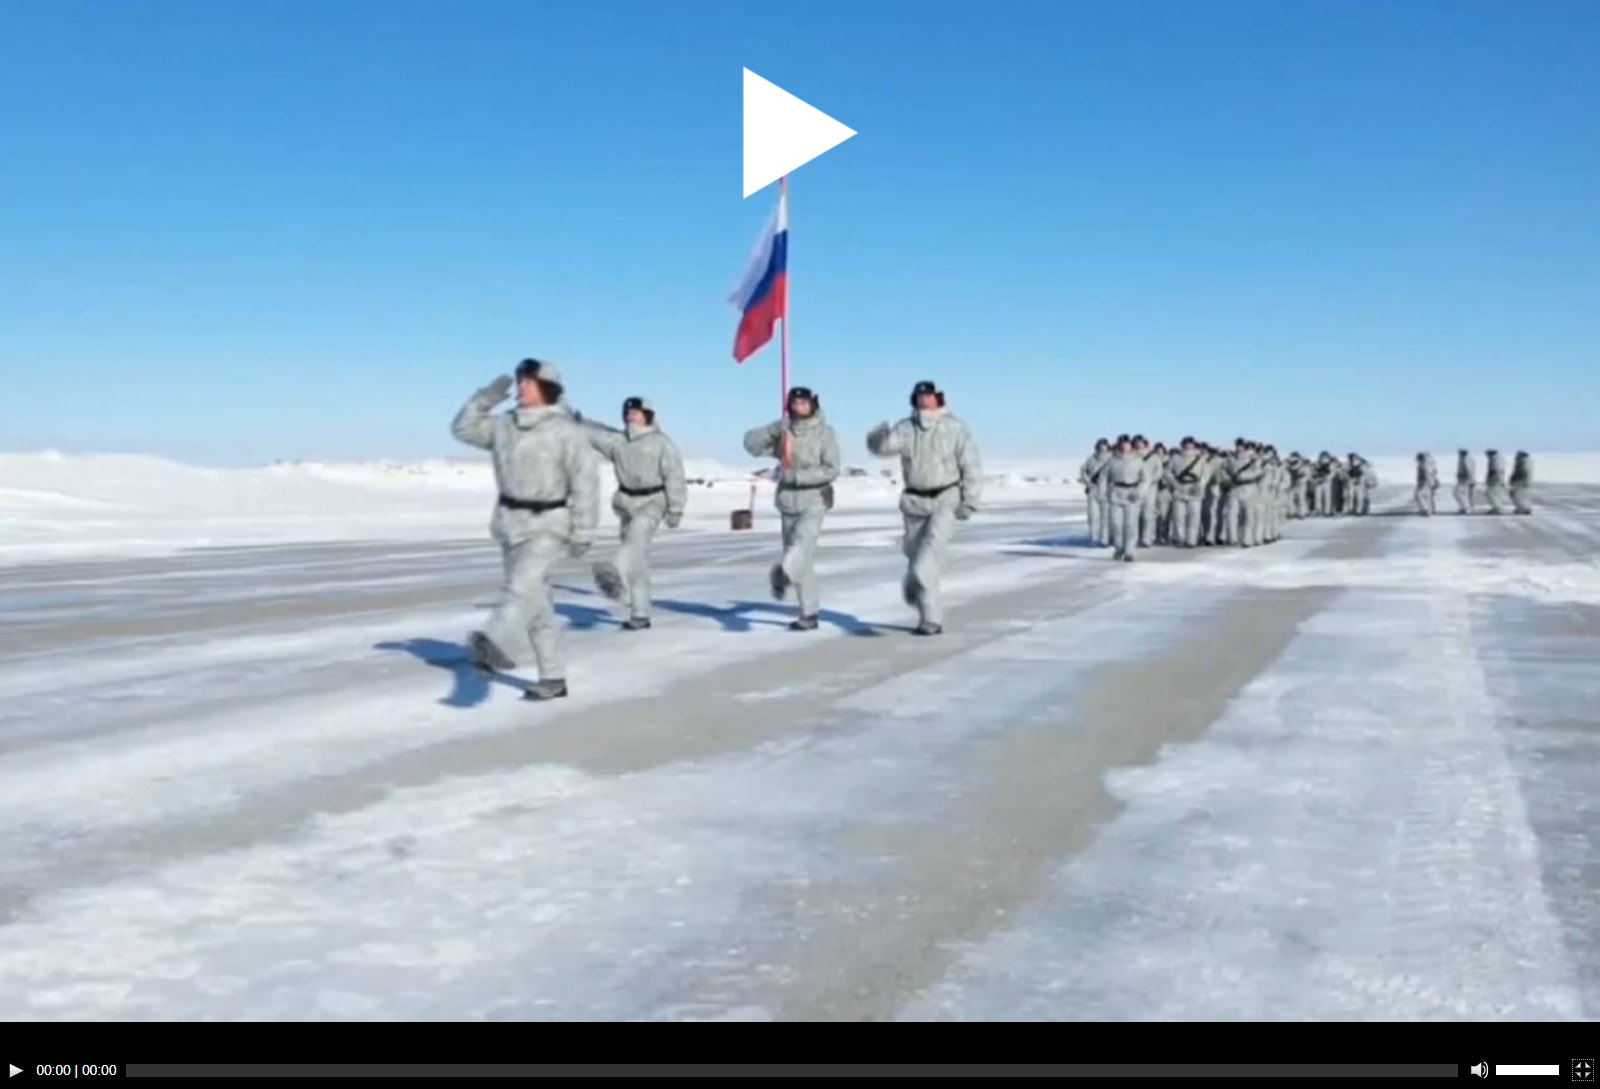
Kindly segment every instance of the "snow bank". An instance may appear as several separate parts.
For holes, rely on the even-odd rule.
[[[162,553],[190,548],[368,539],[406,540],[480,537],[486,532],[494,486],[488,458],[335,463],[283,461],[255,469],[217,469],[128,454],[67,455],[49,452],[0,455],[0,564],[78,557]],[[703,459],[687,460],[690,500],[685,527],[693,532],[727,531],[730,512],[755,502],[758,510],[772,507],[769,464],[731,465]],[[1079,499],[1076,457],[1057,460],[992,460],[985,465],[986,505]],[[899,496],[898,461],[865,459],[847,467],[836,488],[836,508],[842,512],[892,511]],[[1536,478],[1540,484],[1600,483],[1600,454],[1536,454]],[[1374,459],[1384,485],[1410,486],[1414,464],[1404,457]],[[607,501],[616,483],[608,466],[600,472]],[[1448,487],[1453,473],[1453,457],[1441,457],[1441,474]],[[608,501],[602,504],[602,527],[616,524]]]
[[[191,548],[369,539],[481,538],[486,532],[495,488],[488,458],[336,463],[281,461],[259,469],[222,469],[188,465],[142,455],[112,454],[66,455],[50,452],[0,455],[0,564],[83,557],[165,553]],[[771,508],[773,486],[760,465],[733,466],[702,459],[689,459],[690,503],[684,528],[706,532],[727,530],[730,512],[755,503],[759,509]],[[1074,476],[1075,467],[997,464],[988,473],[989,503],[1025,502],[1077,495],[1076,486],[1050,483]],[[898,500],[897,462],[848,466],[836,489],[836,509],[844,512],[891,510]],[[602,531],[616,524],[608,501],[616,483],[608,465],[602,467]]]

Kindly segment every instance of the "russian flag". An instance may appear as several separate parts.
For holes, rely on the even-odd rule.
[[[733,357],[741,364],[770,341],[776,321],[787,318],[787,247],[788,235],[787,192],[783,191],[773,215],[756,244],[739,285],[729,300],[742,314],[736,335]]]

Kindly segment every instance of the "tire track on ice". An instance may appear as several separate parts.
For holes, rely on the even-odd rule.
[[[1494,701],[1474,648],[1470,602],[1451,587],[1419,591],[1347,590],[1305,623],[1278,661],[1244,688],[1202,743],[1177,750],[1152,767],[1114,775],[1111,785],[1128,806],[1083,855],[1057,873],[1050,896],[1011,929],[983,943],[965,943],[958,968],[898,1011],[902,1019],[1285,1020],[1578,1020],[1585,1011],[1540,879],[1539,848],[1495,716]],[[1423,532],[1458,541],[1465,526],[1435,522]]]
[[[858,863],[851,878],[778,883],[751,900],[752,908],[786,920],[780,937],[762,942],[748,954],[763,969],[759,977],[709,975],[697,983],[695,1001],[772,1009],[781,1020],[889,1020],[908,997],[937,982],[953,960],[955,944],[1000,929],[1043,890],[1058,860],[1084,848],[1119,807],[1103,781],[1108,770],[1153,761],[1167,742],[1196,739],[1244,683],[1274,659],[1298,625],[1332,595],[1322,588],[1275,594],[1218,586],[1197,577],[1195,585],[1129,582],[1127,594],[1076,616],[1016,625],[1021,630],[836,702],[832,718],[845,728],[905,735],[897,767],[914,767],[914,788],[880,799],[874,813],[853,815],[841,845]],[[1336,522],[1325,535],[1288,542],[1263,550],[1198,553],[1194,569],[1363,553],[1394,529],[1388,520]]]

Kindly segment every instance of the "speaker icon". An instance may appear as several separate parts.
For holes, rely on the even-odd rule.
[[[1487,1064],[1481,1062],[1470,1068],[1471,1072],[1482,1078],[1488,1077],[1489,1072],[1489,1068]]]

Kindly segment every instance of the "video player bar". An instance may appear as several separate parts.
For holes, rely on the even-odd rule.
[[[1483,1079],[1506,1076],[1545,1077],[1578,1082],[1594,1081],[1593,1060],[1571,1060],[1552,1064],[1376,1064],[1320,1063],[1159,1064],[1143,1063],[1021,1064],[714,1064],[524,1064],[502,1063],[432,1064],[381,1063],[371,1064],[48,1064],[26,1065],[8,1064],[9,1078],[61,1081],[124,1077],[167,1078],[290,1078],[345,1077],[421,1078],[686,1077],[1109,1077],[1205,1078],[1209,1077],[1316,1078],[1463,1077]]]

